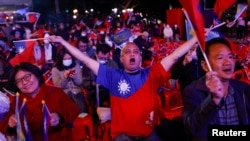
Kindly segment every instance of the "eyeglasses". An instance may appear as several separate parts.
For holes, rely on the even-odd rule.
[[[14,82],[18,85],[22,84],[24,80],[26,82],[30,80],[31,79],[31,75],[33,74],[29,73],[27,74],[25,74],[22,78],[14,80],[16,81]]]

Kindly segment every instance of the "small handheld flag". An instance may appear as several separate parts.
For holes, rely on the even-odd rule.
[[[34,55],[33,51],[34,52],[33,48],[35,44],[35,41],[15,41],[14,44],[17,51],[15,52],[17,53],[10,61],[11,65],[14,66],[17,64],[19,64],[21,62],[29,62],[33,63],[34,62],[33,59],[34,61],[33,53]]]
[[[25,131],[25,137],[26,141],[32,141],[32,137],[29,129],[27,120],[26,115],[26,103],[27,99],[25,98],[24,97],[22,105],[20,109],[20,112],[23,118],[23,122]]]
[[[120,45],[128,41],[129,39],[132,35],[131,31],[128,30],[128,29],[124,29],[119,32],[111,36],[110,38],[115,44],[119,46]]]
[[[240,16],[241,18],[241,16],[246,10],[248,6],[243,4],[237,4],[237,8],[236,13],[234,17],[235,18],[234,21],[236,21]]]
[[[227,1],[223,0],[216,0],[215,4],[214,5],[214,16],[216,17],[214,17],[216,20],[221,18],[222,15],[224,11],[225,11],[232,5],[237,1],[235,0],[225,0]]]
[[[201,37],[199,39],[197,34],[198,33],[194,32],[198,39],[198,42],[200,49],[207,64],[209,71],[212,71],[211,65],[210,64],[204,51],[205,47],[205,39],[204,34],[203,32],[203,37],[204,39],[199,40]],[[187,12],[183,7],[183,11],[191,27],[191,29],[195,29],[194,28]],[[204,43],[203,48],[201,42],[204,42],[203,45]]]
[[[48,141],[48,123],[50,115],[50,112],[45,102],[45,100],[41,100],[43,101],[41,102],[43,106],[43,110],[42,108],[43,112],[43,116],[44,114],[43,119],[43,129],[44,141]]]
[[[28,22],[32,23],[36,23],[38,20],[40,16],[40,13],[36,12],[27,12],[26,14],[26,18]]]
[[[18,141],[25,141],[25,138],[22,130],[20,118],[19,111],[19,105],[18,107],[19,103],[19,93],[16,93],[16,102],[15,111],[15,115],[17,122],[16,126],[17,138]]]

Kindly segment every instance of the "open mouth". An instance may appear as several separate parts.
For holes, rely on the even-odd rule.
[[[135,64],[135,58],[131,58],[130,60],[130,64]]]
[[[223,72],[227,73],[231,73],[232,71],[232,69],[230,68],[226,68],[228,69],[223,69]]]

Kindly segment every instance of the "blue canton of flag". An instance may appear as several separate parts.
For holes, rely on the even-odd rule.
[[[212,31],[212,29],[206,37],[206,41],[208,41],[214,38],[218,38],[223,36],[218,32],[216,31]]]
[[[26,42],[22,41],[19,41],[15,42],[14,40],[14,45],[16,49],[16,53],[19,54],[23,52],[26,48]]]
[[[128,41],[129,39],[132,35],[131,31],[128,30],[128,29],[124,29],[122,30],[116,34],[112,35],[110,38],[116,45],[120,45]]]
[[[191,28],[191,26],[187,20],[185,20],[186,32],[187,40],[191,39],[193,37],[194,33],[194,32]],[[221,37],[221,34],[215,30],[211,30],[207,36],[206,35],[205,41],[212,40],[210,39]]]
[[[187,20],[185,20],[186,36],[187,41],[188,40],[192,38],[194,34],[194,32],[191,27],[191,26]]]

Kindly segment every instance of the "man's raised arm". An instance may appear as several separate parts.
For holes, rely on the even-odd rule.
[[[50,36],[49,39],[52,42],[57,42],[59,43],[69,51],[75,58],[79,60],[83,63],[94,72],[94,73],[96,76],[99,68],[99,63],[95,60],[84,54],[77,48],[73,46],[63,39],[62,37],[58,36]]]

